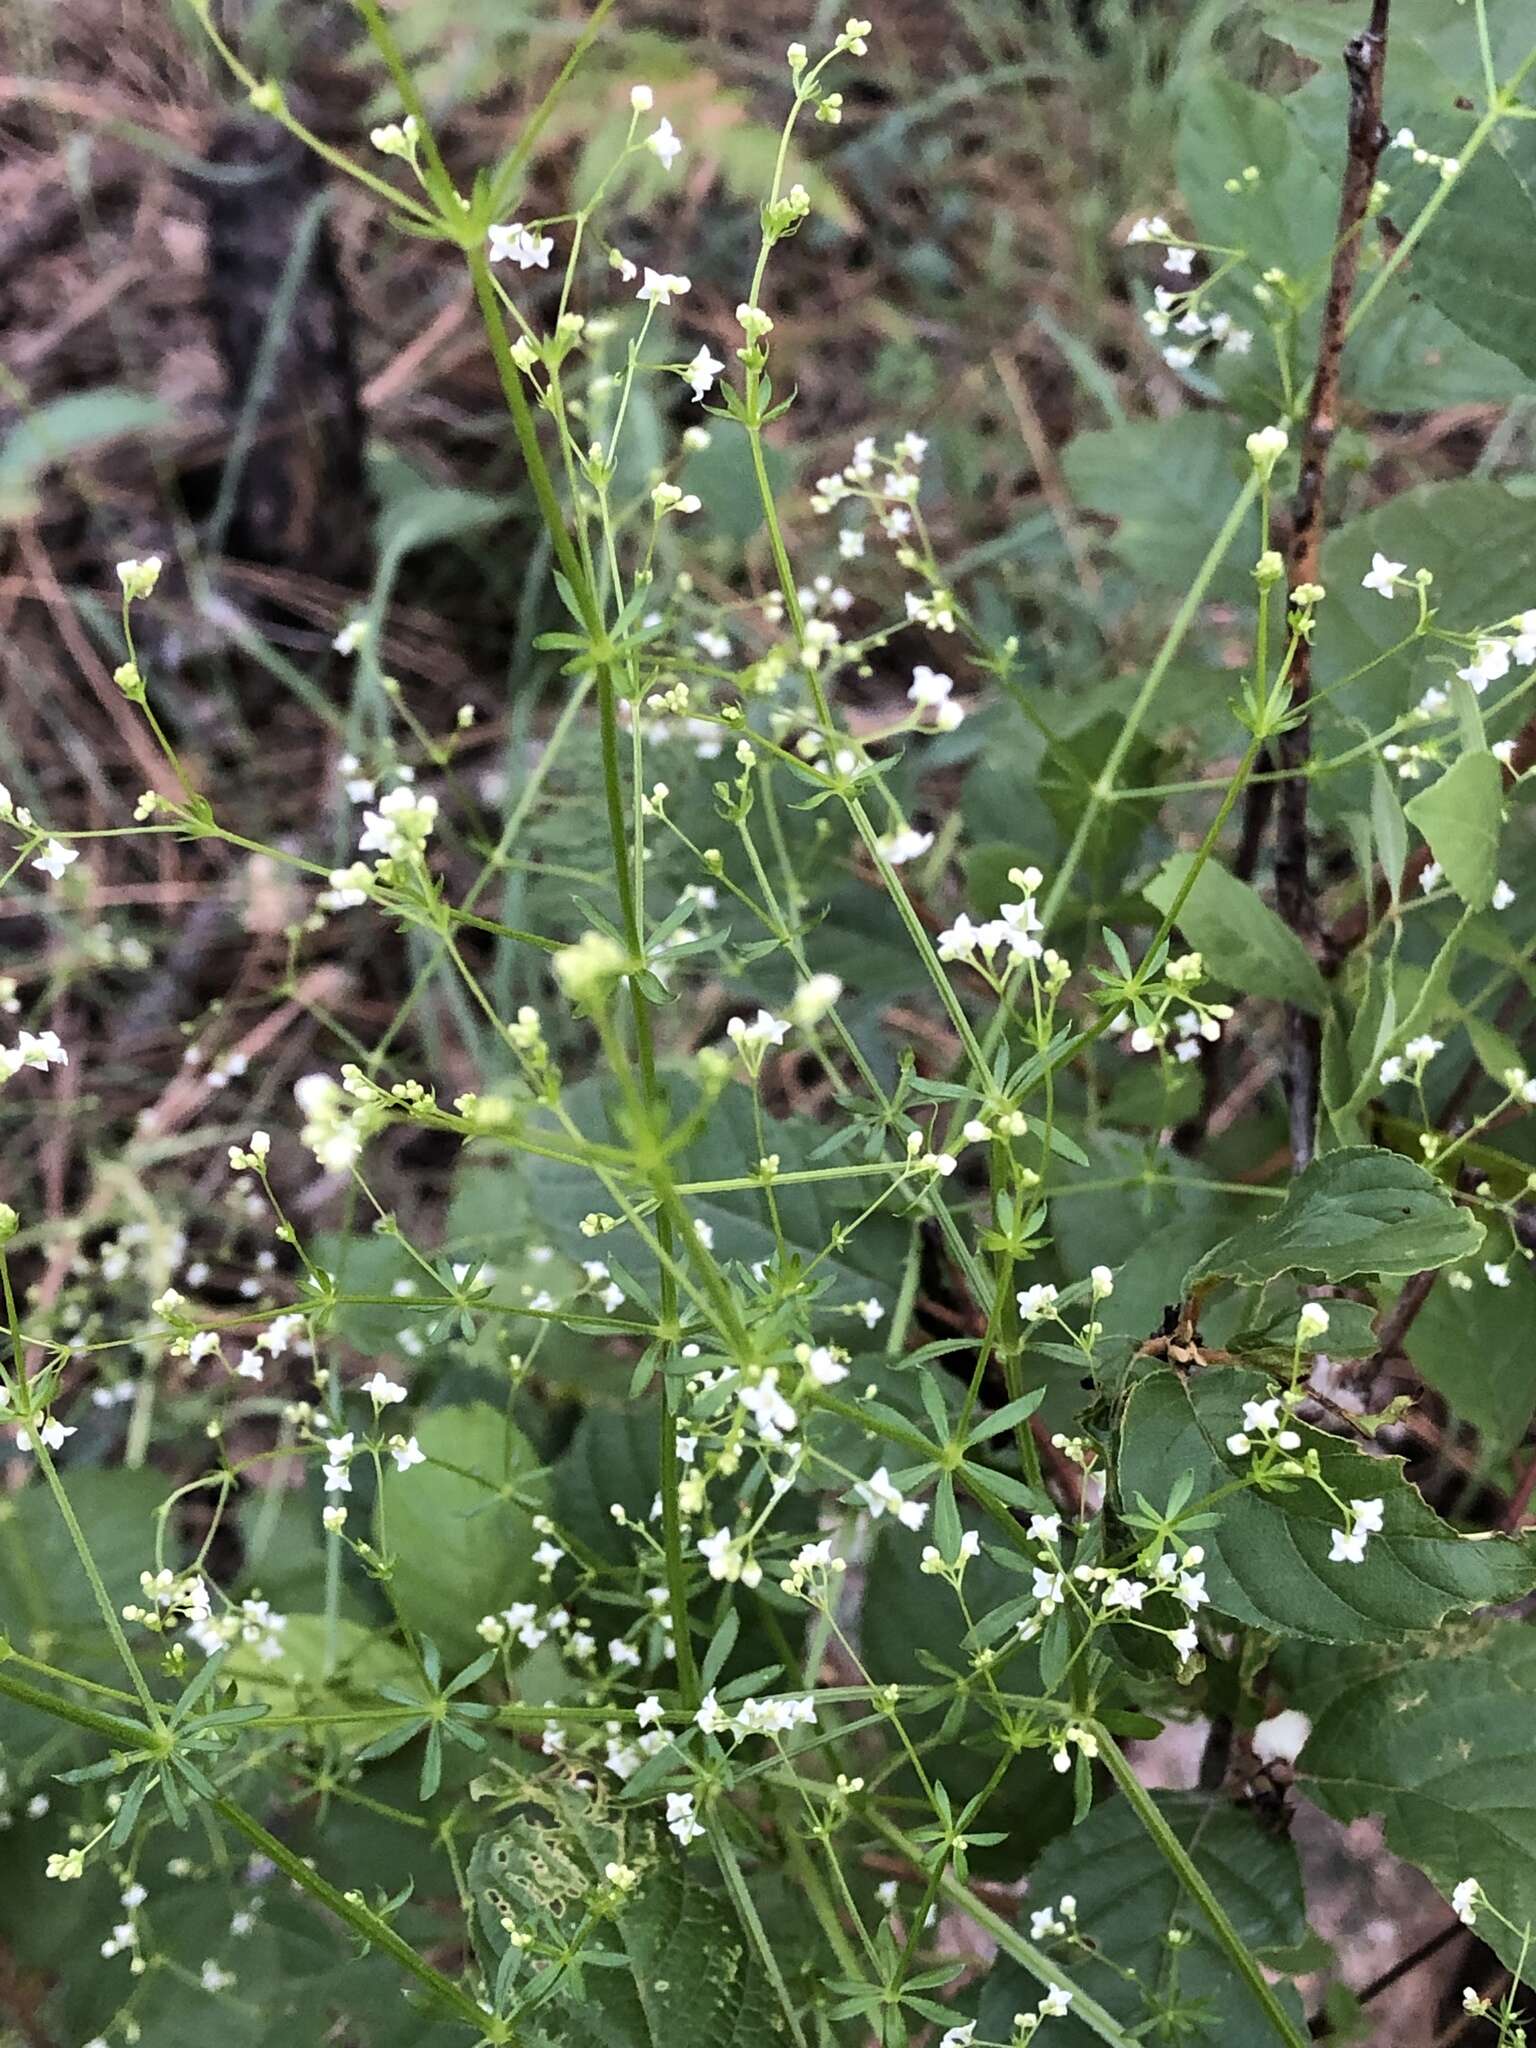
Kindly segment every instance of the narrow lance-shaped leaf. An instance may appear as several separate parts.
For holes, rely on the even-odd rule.
[[[1178,925],[1191,945],[1201,951],[1210,974],[1248,993],[1290,1002],[1319,1016],[1327,1007],[1327,990],[1319,969],[1297,937],[1251,887],[1213,860],[1203,866],[1179,912]],[[1164,915],[1177,899],[1197,856],[1184,852],[1171,857],[1142,893]]]

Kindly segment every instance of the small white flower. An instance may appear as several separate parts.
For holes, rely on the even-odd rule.
[[[1362,579],[1362,587],[1388,599],[1394,597],[1396,581],[1404,576],[1406,563],[1392,561],[1378,550],[1373,555],[1371,569]]]
[[[657,271],[647,265],[644,271],[642,284],[636,295],[640,301],[659,307],[669,306],[675,298],[687,293],[691,288],[691,280],[686,277]]]
[[[1261,1721],[1253,1732],[1253,1748],[1259,1763],[1267,1765],[1276,1761],[1294,1764],[1311,1733],[1312,1723],[1307,1715],[1295,1709],[1285,1709]]]
[[[811,1349],[805,1360],[806,1367],[817,1384],[823,1386],[829,1386],[839,1383],[847,1377],[849,1368],[838,1360],[829,1348],[820,1346]]]
[[[57,839],[50,839],[40,854],[30,864],[56,881],[61,880],[68,867],[79,858],[78,850],[65,845]]]
[[[926,664],[920,664],[914,668],[912,682],[907,693],[909,700],[921,709],[933,709],[942,705],[949,699],[954,688],[953,679],[945,673],[936,671]]]
[[[1303,1342],[1324,1334],[1330,1325],[1327,1311],[1317,1302],[1307,1302],[1302,1306],[1298,1318],[1298,1334]]]
[[[887,1468],[881,1465],[868,1480],[856,1483],[854,1491],[874,1520],[888,1512],[904,1526],[914,1531],[922,1526],[927,1514],[927,1504],[908,1501],[904,1495],[891,1484]]]
[[[632,109],[637,112],[648,112],[654,107],[654,92],[648,84],[638,83],[630,88],[629,98]]]
[[[701,403],[712,387],[717,376],[725,366],[721,360],[714,358],[706,345],[702,345],[686,367],[685,374],[695,400]]]
[[[1359,1528],[1348,1531],[1336,1528],[1330,1531],[1331,1543],[1329,1561],[1334,1563],[1347,1562],[1360,1565],[1364,1561],[1369,1532]]]
[[[488,228],[489,260],[493,262],[510,261],[525,270],[532,268],[548,269],[554,246],[553,237],[535,235],[520,222],[509,223]]]
[[[1058,1292],[1055,1286],[1049,1283],[1039,1283],[1018,1291],[1016,1297],[1018,1309],[1026,1321],[1035,1321],[1051,1313],[1057,1301]]]
[[[388,1448],[394,1461],[397,1472],[403,1473],[415,1466],[425,1462],[425,1456],[415,1435],[408,1438],[395,1434],[389,1440]]]
[[[696,1818],[694,1795],[690,1792],[674,1792],[666,1794],[667,1828],[684,1847],[706,1832]]]
[[[738,1048],[744,1050],[758,1050],[781,1047],[790,1028],[788,1020],[778,1019],[761,1008],[751,1022],[734,1016],[727,1025],[727,1035]]]
[[[369,1397],[377,1408],[402,1402],[407,1398],[407,1388],[390,1380],[380,1369],[369,1380],[362,1383],[360,1391]]]
[[[1458,1919],[1468,1926],[1475,1925],[1477,1908],[1482,1902],[1482,1892],[1478,1880],[1469,1877],[1458,1882],[1451,1893],[1451,1905]]]
[[[1469,683],[1477,695],[1483,694],[1491,682],[1502,680],[1508,673],[1510,665],[1510,649],[1505,642],[1494,640],[1480,640],[1477,645],[1472,662],[1456,671],[1457,676]]]
[[[67,1438],[77,1433],[75,1426],[65,1425],[50,1415],[42,1423],[35,1434],[49,1450],[60,1450]],[[26,1452],[34,1450],[32,1433],[25,1429],[17,1429],[15,1440],[18,1449]]]
[[[1134,1612],[1140,1611],[1149,1588],[1142,1582],[1132,1577],[1123,1577],[1115,1580],[1108,1586],[1103,1595],[1103,1605],[1106,1611],[1122,1609]]]
[[[1106,1265],[1099,1264],[1092,1267],[1090,1275],[1090,1282],[1093,1299],[1096,1301],[1109,1298],[1113,1294],[1114,1278],[1112,1270]]]
[[[887,862],[894,867],[903,865],[926,854],[934,844],[934,835],[903,826],[878,841],[880,850]]]
[[[1484,1267],[1485,1276],[1491,1285],[1498,1288],[1508,1288],[1511,1284],[1508,1262],[1487,1262]]]
[[[1491,903],[1494,910],[1501,911],[1509,907],[1516,899],[1516,892],[1507,880],[1500,878],[1492,893]]]
[[[682,140],[676,134],[669,120],[663,117],[658,126],[646,139],[645,146],[653,152],[665,169],[670,169],[683,148]]]

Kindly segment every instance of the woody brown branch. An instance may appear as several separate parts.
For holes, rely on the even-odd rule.
[[[1358,272],[1362,233],[1386,136],[1382,113],[1390,0],[1373,0],[1370,26],[1348,43],[1343,56],[1349,80],[1348,142],[1332,264],[1302,442],[1287,569],[1289,590],[1319,581],[1328,465],[1336,433],[1345,334]],[[1311,645],[1302,639],[1291,670],[1293,705],[1305,715],[1276,743],[1277,762],[1285,777],[1277,789],[1275,866],[1277,907],[1288,926],[1306,943],[1316,938],[1317,916],[1308,858],[1309,767],[1311,754]],[[1288,1005],[1286,1034],[1292,1157],[1298,1169],[1311,1159],[1315,1140],[1321,1060],[1321,1026],[1314,1016]]]

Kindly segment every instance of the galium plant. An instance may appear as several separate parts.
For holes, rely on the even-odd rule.
[[[1536,514],[1508,477],[1516,426],[1470,476],[1364,504],[1369,412],[1529,401],[1530,289],[1487,256],[1536,225],[1536,39],[1519,5],[1374,8],[1348,47],[1306,15],[1284,97],[1211,73],[1185,111],[1178,183],[1121,233],[1148,334],[1191,407],[1078,438],[1065,464],[1080,509],[1120,522],[1105,554],[1126,674],[1051,690],[993,599],[945,559],[941,418],[864,438],[802,497],[775,482],[794,417],[794,351],[776,324],[775,263],[814,217],[811,164],[879,24],[788,48],[780,139],[736,301],[730,345],[702,332],[682,254],[634,227],[636,173],[682,175],[691,145],[645,82],[581,203],[537,218],[529,172],[544,117],[605,33],[607,0],[502,163],[455,161],[375,0],[356,6],[400,104],[354,154],[316,138],[192,0],[202,32],[252,105],[465,264],[548,550],[556,717],[491,836],[456,756],[465,730],[383,672],[377,611],[335,621],[355,685],[334,859],[264,843],[227,824],[161,715],[146,635],[167,562],[121,561],[119,685],[166,764],[120,825],[75,831],[0,793],[9,882],[67,929],[102,839],[175,837],[286,869],[302,892],[281,1002],[338,936],[404,934],[416,983],[372,1041],[321,1015],[330,1053],[252,1116],[253,1048],[215,1019],[188,1067],[221,1136],[220,1227],[239,1285],[217,1289],[141,1142],[69,1221],[0,1211],[9,1454],[0,1699],[16,1878],[60,1888],[27,1908],[61,1935],[55,2037],[98,2047],[201,2033],[414,2042],[1189,2043],[1297,2044],[1352,2024],[1337,1996],[1309,2027],[1299,1979],[1325,1971],[1288,1834],[1292,1780],[1341,1819],[1375,1811],[1511,1973],[1465,2008],[1514,2043],[1536,1899],[1536,1849],[1519,1789],[1536,1665],[1514,1605],[1529,1593],[1526,1310],[1536,1146],[1526,1061]],[[7,982],[3,1076],[31,1114],[75,1054],[32,980]],[[1371,1399],[1403,1359],[1481,1444],[1409,1478],[1410,1399]],[[376,1166],[405,1133],[455,1162],[433,1237],[402,1223]],[[1199,1790],[1149,1792],[1127,1746],[1204,1722]],[[753,495],[761,536],[734,562],[705,539],[711,475]],[[561,811],[595,792],[602,856],[565,862]]]

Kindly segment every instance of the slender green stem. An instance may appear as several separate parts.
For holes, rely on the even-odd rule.
[[[745,1881],[735,1849],[722,1823],[712,1817],[708,1827],[709,1841],[726,1887],[748,1933],[773,1990],[797,2048],[806,2048],[806,2038],[772,1945]]]
[[[1042,908],[1042,917],[1047,927],[1059,910],[1073,882],[1091,834],[1106,803],[1112,801],[1120,770],[1216,575],[1259,492],[1259,479],[1256,471],[1249,476],[1205,556],[1168,629],[1138,693],[1124,719],[1099,776],[1090,789],[1066,855],[1053,878]]]
[[[1101,1757],[1153,1843],[1205,1917],[1218,1942],[1253,1995],[1278,2038],[1290,2048],[1308,2048],[1308,2035],[1296,2026],[1207,1883],[1110,1734],[1096,1723],[1093,1729]]]
[[[101,1736],[118,1747],[134,1750],[142,1749],[150,1732],[140,1723],[65,1699],[20,1677],[12,1671],[7,1658],[0,1662],[0,1692],[21,1704]],[[78,1683],[71,1678],[65,1682]]]
[[[483,2040],[511,2045],[512,2035],[464,1989],[429,1963],[384,1919],[369,1908],[357,1894],[344,1893],[321,1876],[234,1800],[220,1795],[211,1804],[225,1822],[363,1940],[382,1951],[430,1991]]]
[[[158,1732],[164,1727],[161,1709],[151,1693],[137,1657],[128,1642],[115,1607],[107,1591],[88,1542],[41,1434],[41,1424],[31,1412],[29,1399],[28,1431],[34,1458],[64,1522],[100,1614],[152,1728]],[[19,1387],[26,1389],[23,1342],[8,1258],[0,1248],[0,1282]]]
[[[1085,1992],[1038,1947],[1017,1932],[1013,1924],[985,1904],[952,1871],[944,1874],[939,1891],[993,1938],[1001,1951],[1028,1971],[1042,1985],[1071,1993],[1071,2014],[1110,2048],[1137,2048],[1136,2038],[1122,2027],[1107,2010]],[[926,1860],[924,1850],[883,1814],[871,1806],[865,1814],[872,1826],[916,1868],[922,1868]]]

